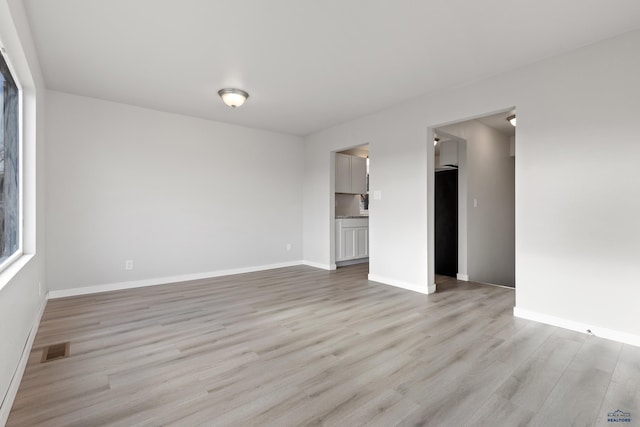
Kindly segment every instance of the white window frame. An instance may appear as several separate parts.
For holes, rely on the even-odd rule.
[[[24,187],[24,140],[23,136],[24,130],[24,115],[23,88],[7,53],[0,40],[0,53],[6,64],[17,88],[18,92],[18,185],[18,248],[14,253],[0,264],[0,274],[9,267],[17,260],[24,255],[24,203],[23,199]]]

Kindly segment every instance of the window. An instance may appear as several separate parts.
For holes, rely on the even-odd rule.
[[[0,269],[11,259],[18,255],[21,250],[21,243],[20,166],[19,110],[19,90],[6,61],[4,55],[0,55],[0,114],[1,118],[0,127]]]

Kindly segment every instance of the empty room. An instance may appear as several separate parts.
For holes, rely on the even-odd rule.
[[[0,341],[0,426],[304,426],[569,426],[640,425],[640,167],[640,1],[560,0],[516,3],[503,0],[459,1],[163,0],[0,0]]]

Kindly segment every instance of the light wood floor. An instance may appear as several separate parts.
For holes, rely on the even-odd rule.
[[[632,413],[632,425],[640,423],[640,349],[512,317],[514,290],[441,278],[438,293],[426,296],[365,280],[368,265],[356,265],[329,272],[302,266],[221,278],[54,300],[48,302],[21,385],[8,422],[8,426],[102,426],[169,425],[300,426],[304,425],[357,426],[430,425],[434,426],[607,425],[606,414],[617,409]],[[70,340],[70,357],[40,364],[43,346]]]

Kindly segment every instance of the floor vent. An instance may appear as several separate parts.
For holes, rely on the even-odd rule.
[[[66,343],[61,343],[48,346],[44,348],[41,360],[41,363],[69,356],[70,342],[64,342]]]

